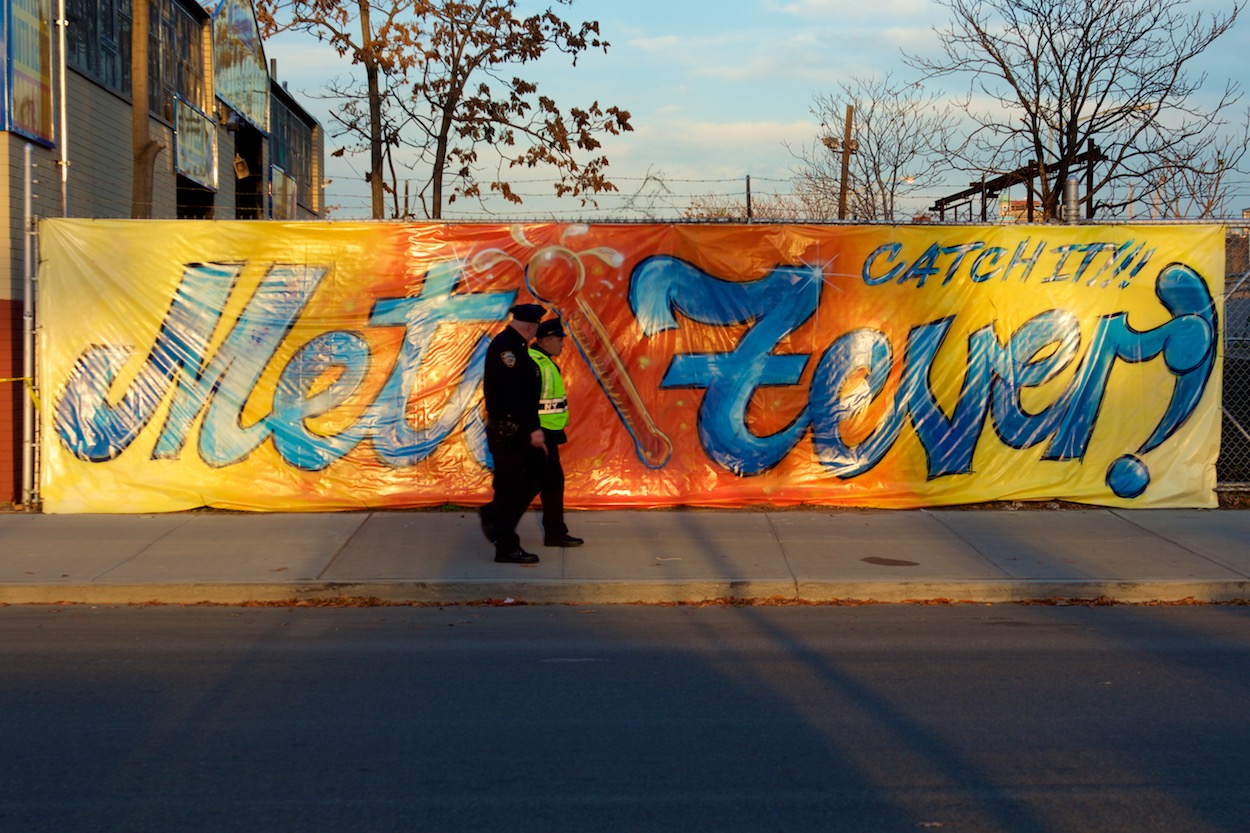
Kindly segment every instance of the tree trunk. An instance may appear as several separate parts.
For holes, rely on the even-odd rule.
[[[439,132],[435,144],[435,150],[433,162],[431,219],[441,219],[445,173],[452,123],[452,118],[448,105],[444,104]]]
[[[377,59],[368,48],[361,50],[366,74],[370,129],[370,176],[372,211],[372,219],[383,219],[385,212],[382,141],[382,106]],[[358,0],[361,29],[361,44],[371,45],[375,40],[371,29],[369,0]]]

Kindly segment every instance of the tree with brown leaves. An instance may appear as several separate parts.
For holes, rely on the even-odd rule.
[[[551,97],[539,94],[536,83],[519,77],[519,68],[555,51],[571,56],[574,67],[582,52],[608,49],[595,21],[573,25],[551,10],[525,17],[518,12],[516,0],[415,0],[257,0],[257,14],[266,35],[288,30],[304,30],[324,39],[364,70],[365,84],[332,82],[327,94],[344,102],[333,115],[345,135],[357,138],[359,150],[369,149],[373,218],[385,217],[387,191],[392,196],[392,216],[403,217],[414,213],[406,192],[401,202],[397,162],[417,172],[421,213],[438,220],[445,206],[459,198],[480,198],[490,191],[517,205],[523,200],[508,181],[510,169],[535,169],[555,175],[554,195],[580,197],[585,205],[596,193],[618,190],[605,174],[609,160],[600,153],[601,137],[632,130],[629,113],[615,106],[590,105],[562,110]],[[575,0],[555,0],[556,5],[571,5]]]
[[[332,82],[328,94],[345,102],[334,115],[341,128],[339,135],[354,136],[370,155],[370,168],[366,176],[371,188],[372,218],[379,219],[385,217],[386,169],[392,150],[399,142],[399,130],[390,118],[396,92],[420,57],[421,50],[417,41],[419,19],[410,0],[385,0],[376,4],[370,0],[256,0],[255,7],[262,34],[267,37],[285,31],[305,31],[328,43],[343,57],[350,56],[352,66],[361,66],[365,76],[364,90],[351,83]]]
[[[572,25],[549,8],[540,14],[520,16],[516,0],[419,2],[423,52],[418,73],[402,105],[413,129],[407,140],[417,151],[416,167],[430,174],[418,194],[426,217],[441,218],[444,206],[460,198],[482,198],[484,191],[497,193],[510,203],[521,204],[522,198],[510,185],[508,171],[519,168],[544,170],[555,174],[554,195],[580,197],[585,205],[595,193],[618,190],[604,175],[609,160],[599,153],[600,137],[632,130],[629,113],[617,107],[592,104],[563,111],[550,97],[540,94],[535,83],[512,73],[554,50],[571,56],[574,67],[583,51],[608,49],[608,42],[601,39],[597,20]],[[573,0],[556,0],[558,5],[572,5]]]

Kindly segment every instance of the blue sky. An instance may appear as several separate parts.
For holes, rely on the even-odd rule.
[[[796,161],[786,143],[795,148],[814,141],[820,127],[809,111],[815,95],[834,92],[839,82],[857,75],[915,75],[903,63],[901,51],[936,54],[933,28],[946,22],[946,10],[926,0],[658,0],[581,0],[557,10],[568,20],[599,20],[603,36],[612,44],[607,53],[585,54],[572,69],[567,56],[557,55],[536,64],[529,76],[563,107],[596,101],[630,111],[635,131],[605,142],[604,152],[612,162],[608,173],[627,194],[637,190],[648,173],[663,177],[678,204],[686,194],[741,193],[748,174],[754,191],[788,191],[787,180]],[[329,77],[351,73],[348,62],[304,36],[287,35],[268,42],[267,56],[278,60],[278,76],[328,128],[327,102],[312,98]],[[366,156],[347,160],[328,159],[327,201],[338,219],[368,215],[367,185],[358,177],[367,167]],[[1245,82],[1244,56],[1250,49],[1250,21],[1244,20],[1202,60],[1215,88],[1229,77]],[[577,202],[532,198],[520,209],[497,205],[509,217],[525,216],[530,211],[555,211],[570,219],[580,215]],[[526,171],[516,189],[525,194],[542,194],[550,188]],[[1227,10],[1232,4],[1202,1],[1195,6]],[[533,11],[548,4],[522,0],[523,7]],[[619,199],[600,200],[604,210],[619,205]],[[473,218],[481,217],[480,208],[464,205]],[[1249,187],[1238,198],[1250,208]],[[337,145],[329,139],[327,153]]]

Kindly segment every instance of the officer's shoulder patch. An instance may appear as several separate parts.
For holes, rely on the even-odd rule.
[[[503,351],[501,354],[501,359],[506,366],[510,368],[514,367],[517,361],[516,356],[512,351]]]

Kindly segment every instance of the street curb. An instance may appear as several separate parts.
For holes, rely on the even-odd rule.
[[[529,581],[469,580],[366,582],[206,583],[29,584],[13,583],[0,585],[0,605],[87,604],[97,605],[192,604],[244,605],[249,604],[353,603],[404,604],[464,604],[506,601],[528,604],[693,604],[717,601],[809,604],[864,603],[1002,603],[1076,601],[1135,604],[1192,602],[1217,604],[1250,601],[1250,581],[1100,581],[1082,580],[866,582],[711,580],[673,582],[533,580]]]
[[[1127,604],[1191,602],[1206,603],[1229,603],[1250,599],[1250,580],[1210,581],[1163,581],[1056,579],[1050,580],[1007,581],[948,580],[927,582],[799,582],[799,597],[814,603],[853,599],[863,599],[886,603],[951,601],[983,603],[1014,603],[1030,601],[1102,601]]]

